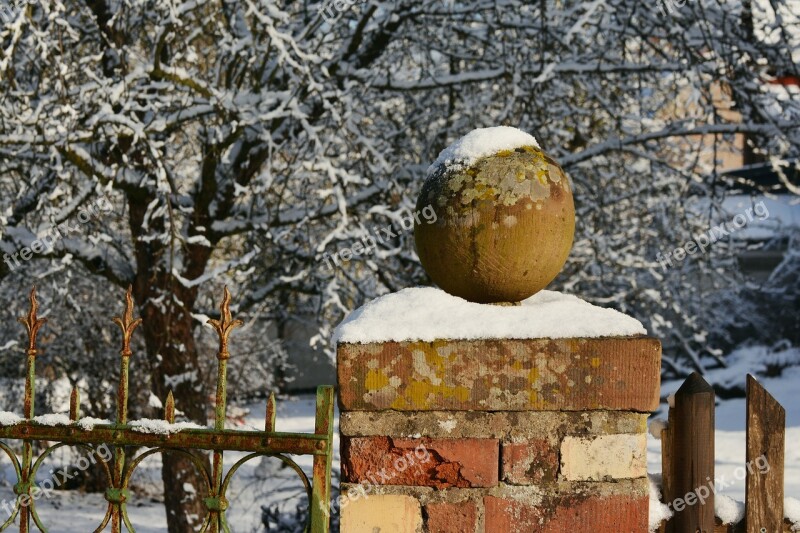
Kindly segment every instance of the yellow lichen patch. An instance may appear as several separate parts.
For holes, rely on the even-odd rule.
[[[525,147],[525,151],[521,153],[517,151],[503,151],[485,158],[466,170],[455,171],[449,178],[446,186],[452,196],[458,195],[461,208],[472,207],[475,201],[496,201],[507,206],[515,205],[519,200],[529,196],[543,199],[549,196],[549,181],[558,182],[560,176],[551,177],[547,162],[542,152],[534,148]]]
[[[441,357],[436,351],[432,351],[425,354],[425,358],[429,366],[433,368],[436,376],[444,376],[447,367],[445,358]]]
[[[479,199],[491,199],[496,193],[495,188],[486,183],[479,182],[474,185],[474,198]]]
[[[403,396],[398,395],[394,400],[390,406],[391,409],[396,410],[403,410],[407,408],[409,404]]]
[[[591,366],[594,368],[598,368],[600,365],[601,361],[599,357],[593,357],[590,361]]]
[[[536,148],[532,146],[523,146],[522,149],[529,153],[536,155],[542,155],[542,154],[541,150]]]
[[[535,390],[529,390],[529,405],[531,408],[540,409],[546,407],[547,403],[544,399],[540,397],[539,392]]]
[[[429,383],[418,381],[414,381],[405,389],[405,398],[408,404],[415,408],[427,408],[428,404],[428,396],[434,386]]]
[[[579,354],[583,353],[583,347],[587,340],[580,338],[571,338],[569,339],[565,339],[566,345],[565,350],[570,353],[573,353],[578,360],[582,357]]]
[[[466,387],[460,386],[450,387],[452,386],[443,386],[445,385],[437,387],[437,393],[446,398],[454,398],[463,403],[468,401],[470,396],[470,391]]]
[[[470,396],[470,391],[468,388],[461,386],[434,385],[426,381],[412,381],[406,389],[404,393],[404,403],[418,409],[423,409],[428,407],[431,399],[436,398],[440,398],[447,399],[454,398],[463,403],[468,401]],[[395,399],[395,404],[399,401]]]
[[[452,349],[451,340],[439,339],[428,343],[434,350],[439,351],[444,348],[451,350]]]
[[[410,346],[412,355],[413,365],[414,372],[418,378],[427,379],[434,386],[438,386],[442,384],[442,378],[446,375],[446,371],[450,357],[444,356],[438,352],[438,348],[445,346],[440,342],[434,342],[432,343],[416,343]]]
[[[370,369],[367,373],[365,380],[365,389],[368,391],[375,391],[381,389],[389,384],[390,381],[388,377],[384,374],[382,370]]]
[[[450,341],[437,340],[430,343],[433,349],[435,349],[437,354],[451,362],[456,361],[460,352],[456,349]]]

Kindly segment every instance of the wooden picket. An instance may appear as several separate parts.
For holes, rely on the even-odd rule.
[[[779,531],[784,521],[784,457],[785,435],[785,410],[764,388],[752,375],[747,375],[747,439],[746,460],[749,465],[755,464],[756,460],[763,456],[770,469],[764,473],[748,473],[746,481],[746,533],[759,533],[763,531]]]
[[[751,374],[747,376],[746,466],[746,479],[745,518],[737,524],[722,524],[714,514],[714,491],[701,500],[697,498],[698,488],[714,481],[714,409],[715,397],[713,389],[699,374],[693,373],[676,392],[674,406],[669,409],[667,427],[661,432],[662,452],[662,500],[666,503],[692,494],[684,500],[688,503],[668,521],[662,523],[659,529],[660,533],[770,533],[791,532],[791,525],[784,517],[784,484],[785,410]],[[760,461],[769,468],[754,468]]]
[[[714,479],[714,436],[715,396],[713,388],[698,374],[694,373],[683,384],[675,395],[674,418],[670,421],[672,432],[672,452],[673,466],[681,466],[671,470],[671,482],[672,490],[676,496],[691,494],[700,486],[707,486],[709,481]],[[714,495],[712,490],[703,504],[687,506],[680,510],[676,509],[672,521],[676,532],[693,531],[712,531],[714,526]],[[687,504],[691,503],[687,497]]]

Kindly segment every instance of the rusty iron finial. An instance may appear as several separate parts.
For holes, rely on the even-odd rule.
[[[228,338],[231,332],[234,328],[239,327],[244,323],[240,320],[233,320],[230,309],[231,294],[225,286],[223,300],[220,306],[221,316],[220,320],[210,319],[206,322],[214,328],[218,335],[220,340],[219,347],[218,359],[223,360],[229,358],[228,343]]]
[[[170,390],[166,399],[164,406],[164,417],[165,421],[171,424],[175,424],[175,404],[173,395],[172,390]]]
[[[265,432],[275,432],[276,405],[276,401],[274,392],[271,392],[269,396],[267,401],[265,423]]]
[[[113,322],[120,326],[123,336],[123,341],[121,353],[123,357],[128,357],[131,355],[130,344],[131,338],[134,331],[142,322],[141,318],[133,320],[133,306],[132,287],[129,286],[126,293],[126,300],[125,311],[123,317],[114,317]]]
[[[80,413],[80,395],[79,390],[77,386],[74,386],[71,392],[70,399],[69,416],[71,421],[77,421],[79,417]]]
[[[38,332],[41,327],[47,320],[46,318],[37,318],[38,304],[36,297],[36,287],[34,285],[30,293],[30,307],[27,317],[18,317],[18,322],[22,323],[26,328],[29,340],[28,349],[29,354],[36,354],[36,341]]]

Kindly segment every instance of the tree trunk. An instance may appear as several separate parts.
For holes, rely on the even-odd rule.
[[[143,321],[141,326],[151,370],[151,391],[164,402],[170,389],[173,393],[176,408],[192,421],[203,425],[207,424],[207,393],[203,375],[209,371],[214,372],[214,357],[208,356],[200,367],[194,335],[192,313],[197,297],[198,287],[185,287],[172,274],[173,262],[169,243],[160,240],[142,238],[148,204],[154,200],[152,196],[129,195],[129,222],[134,240],[137,269],[133,290]],[[197,530],[207,513],[203,500],[207,496],[208,488],[202,475],[185,455],[177,453],[164,453],[163,458],[162,476],[169,533],[187,533]],[[185,268],[183,275],[190,279],[200,276],[205,269],[211,248],[188,245],[183,257]],[[167,232],[164,219],[149,219],[150,232]],[[207,455],[198,451],[206,468],[210,473],[210,463]]]
[[[170,389],[174,394],[176,408],[192,421],[205,425],[207,421],[206,406],[208,402],[192,330],[192,318],[190,312],[194,302],[193,290],[174,290],[167,292],[177,299],[183,301],[184,305],[170,305],[165,303],[164,307],[146,304],[140,307],[143,320],[142,327],[150,362],[153,393],[164,402]],[[180,453],[162,453],[163,462],[162,475],[169,533],[187,533],[196,530],[203,520],[207,511],[201,499],[208,496],[205,480],[191,461]],[[137,302],[147,302],[154,292],[159,290],[153,280],[138,278],[136,288]],[[208,456],[202,455],[204,464],[209,465]]]

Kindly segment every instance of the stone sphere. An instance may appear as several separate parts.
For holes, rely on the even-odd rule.
[[[468,166],[439,164],[431,169],[417,201],[417,210],[432,209],[436,216],[429,216],[415,223],[414,232],[417,252],[423,266],[433,281],[446,292],[477,303],[519,302],[547,286],[560,272],[570,252],[574,238],[575,216],[573,198],[568,178],[556,162],[537,147],[525,146],[511,150],[504,150],[481,158]]]

